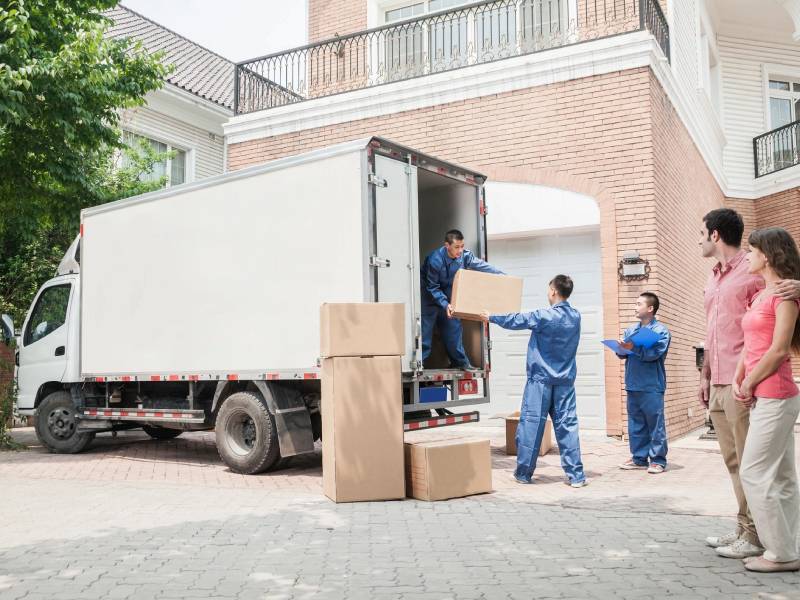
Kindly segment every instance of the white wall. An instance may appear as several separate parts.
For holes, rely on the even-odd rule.
[[[187,175],[187,181],[200,179],[224,173],[224,140],[223,136],[174,117],[145,106],[123,111],[121,123],[122,128],[171,144],[178,148],[189,150],[188,162],[193,166],[187,165],[187,172],[192,174],[191,178]]]
[[[724,155],[726,178],[733,189],[752,187],[754,178],[753,137],[770,130],[766,108],[766,83],[764,75],[764,65],[772,65],[784,72],[772,73],[800,76],[800,45],[726,37],[721,36],[718,41],[722,63],[722,75],[726,137],[728,142]]]

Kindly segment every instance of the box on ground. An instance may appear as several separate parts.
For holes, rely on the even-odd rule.
[[[506,455],[517,455],[516,436],[516,432],[519,421],[520,413],[517,411],[505,417],[506,427]],[[553,432],[551,419],[547,418],[542,441],[539,452],[539,456],[543,456],[547,454],[553,446]]]
[[[401,303],[324,303],[320,309],[320,356],[324,358],[338,356],[405,356],[405,306]]]
[[[504,275],[499,275],[464,269],[458,269],[453,282],[451,303],[454,308],[455,316],[467,320],[480,320],[480,316],[483,311],[487,311],[493,314],[503,314],[521,311],[523,282],[521,278]]]
[[[401,368],[399,357],[336,357],[322,360],[322,397],[321,408],[323,439],[323,490],[326,496],[337,502],[367,501],[400,499],[405,497]]]
[[[490,444],[488,440],[451,439],[447,440],[405,443],[406,483],[408,496],[418,499],[431,501],[455,498],[492,491],[492,476]]]

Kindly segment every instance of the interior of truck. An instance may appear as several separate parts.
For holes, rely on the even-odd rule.
[[[418,177],[419,261],[420,268],[427,255],[443,244],[445,233],[452,229],[458,229],[464,234],[465,248],[470,250],[478,257],[483,257],[483,243],[479,213],[479,199],[475,186],[437,173],[420,168],[417,173]],[[483,369],[484,361],[481,342],[483,334],[482,323],[471,321],[462,321],[464,332],[463,339],[465,350],[473,366]],[[424,369],[447,369],[451,365],[438,331],[434,330],[432,353],[424,365]]]

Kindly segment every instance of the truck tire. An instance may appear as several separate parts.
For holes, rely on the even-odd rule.
[[[274,467],[280,458],[276,426],[264,400],[260,395],[253,392],[246,391],[234,393],[225,400],[217,416],[215,430],[218,453],[225,464],[234,472],[245,474],[256,474]]]
[[[76,409],[70,394],[66,391],[58,391],[50,394],[42,401],[37,410],[35,422],[35,430],[38,439],[50,453],[69,454],[81,452],[94,438],[94,433],[78,432],[78,423],[76,417]]]
[[[177,437],[183,433],[183,430],[170,429],[156,426],[144,425],[141,427],[145,433],[155,440],[169,440]]]

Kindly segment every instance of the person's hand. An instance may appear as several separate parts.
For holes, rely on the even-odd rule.
[[[753,396],[753,388],[752,384],[748,378],[745,378],[741,383],[737,384],[734,382],[733,390],[735,398],[745,406],[749,408],[755,403],[755,399]]]
[[[791,300],[800,299],[800,280],[783,279],[778,281],[775,288],[776,295],[785,300]]]
[[[485,322],[489,322],[490,315],[489,311],[485,310],[483,310],[480,315],[481,321]]]
[[[620,347],[625,349],[628,350],[632,350],[634,346],[633,342],[626,342],[623,340],[618,340],[618,343]]]
[[[708,378],[702,377],[698,394],[698,398],[700,402],[705,408],[709,408],[710,394],[710,382]]]
[[[448,319],[452,319],[454,314],[454,307],[450,304],[449,303],[446,310],[447,314]]]

